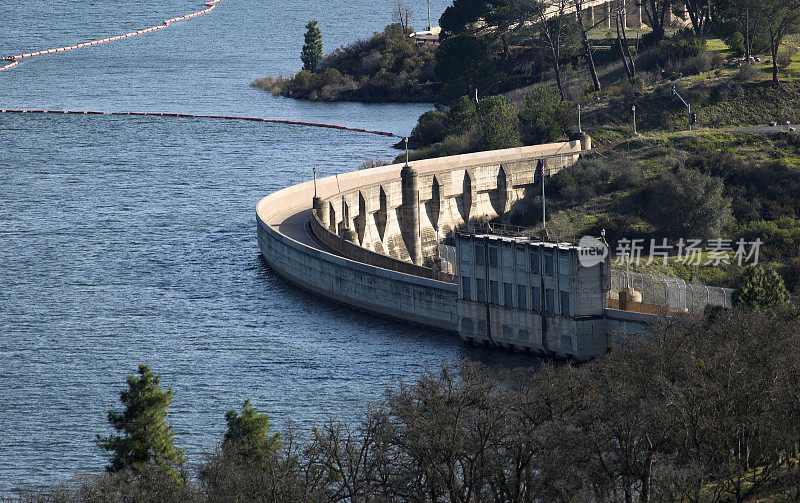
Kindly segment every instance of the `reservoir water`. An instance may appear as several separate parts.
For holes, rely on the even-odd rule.
[[[412,381],[426,369],[468,358],[496,364],[524,364],[526,358],[463,346],[457,337],[356,312],[311,296],[279,279],[260,260],[255,235],[254,204],[266,193],[310,178],[313,165],[322,176],[352,170],[366,157],[395,157],[389,138],[340,131],[258,123],[168,118],[0,114],[0,495],[19,485],[54,484],[77,473],[101,471],[107,459],[94,442],[95,434],[109,434],[105,413],[116,406],[125,377],[141,362],[149,364],[175,392],[170,420],[192,463],[214,447],[224,429],[224,413],[247,397],[280,428],[290,419],[306,429],[329,418],[350,421],[401,377]],[[89,48],[27,60],[0,75],[0,108],[73,109],[223,114],[324,122],[407,134],[427,105],[380,105],[308,103],[278,98],[248,86],[253,77],[297,71],[305,22],[318,18],[327,50],[382,28],[390,21],[395,0],[304,1],[274,0],[225,0],[211,13],[155,33]],[[44,49],[125,33],[203,8],[199,0],[137,0],[122,2],[16,0],[4,3],[0,34],[0,56]],[[424,26],[425,0],[413,1],[415,26]],[[448,1],[431,0],[433,18],[437,20]]]

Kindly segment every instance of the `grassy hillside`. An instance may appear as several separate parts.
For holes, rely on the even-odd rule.
[[[573,167],[556,175],[546,183],[549,216],[548,229],[554,236],[599,235],[604,228],[611,244],[622,238],[651,240],[722,237],[733,240],[760,238],[764,243],[760,250],[762,262],[771,262],[781,269],[790,291],[800,295],[800,135],[795,133],[751,134],[729,130],[663,134],[634,138],[599,147]],[[677,264],[671,260],[669,266],[654,264],[637,269],[644,272],[674,275],[686,280],[735,287],[740,269],[736,265],[692,266]],[[536,193],[519,202],[506,218],[512,224],[540,227],[541,198]],[[711,188],[716,184],[720,189],[716,195]]]

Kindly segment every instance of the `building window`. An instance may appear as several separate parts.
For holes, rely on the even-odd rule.
[[[502,247],[501,254],[501,263],[502,267],[509,269],[513,269],[515,265],[514,260],[515,255],[515,251],[513,245],[508,245]]]
[[[462,262],[469,263],[473,262],[473,257],[472,250],[470,242],[461,242],[460,247],[460,257]]]
[[[549,252],[545,254],[545,274],[552,275],[554,274],[554,258],[552,253]]]
[[[541,291],[539,287],[532,287],[531,290],[532,309],[538,311],[542,311],[541,298]]]
[[[485,279],[476,278],[476,300],[479,302],[485,302],[486,300]]]
[[[560,294],[561,314],[566,316],[570,316],[570,296],[569,292],[565,291],[561,291]]]
[[[527,287],[524,285],[518,285],[518,292],[517,303],[518,309],[523,310],[527,309],[527,295],[526,297]]]
[[[465,318],[461,318],[461,332],[464,333],[469,333],[469,334],[473,333],[474,329],[473,322],[472,318],[463,317]]]
[[[462,276],[462,298],[465,300],[471,300],[471,278],[466,276]]]
[[[500,305],[499,298],[499,287],[497,281],[489,280],[490,290],[490,304]]]
[[[489,265],[494,267],[498,266],[498,248],[499,247],[490,245],[489,248]]]
[[[555,313],[555,297],[553,289],[545,289],[545,311],[551,313]]]
[[[562,253],[564,254],[560,254],[559,265],[559,274],[563,276],[569,276],[571,273],[571,266],[570,255],[566,253]]]
[[[483,265],[485,263],[484,248],[483,244],[476,244],[474,245],[475,257],[475,263],[479,265]]]
[[[537,252],[530,252],[530,272],[538,274],[540,273],[540,254]]]
[[[504,283],[504,305],[507,307],[512,308],[514,307],[513,296],[513,285],[510,283]]]

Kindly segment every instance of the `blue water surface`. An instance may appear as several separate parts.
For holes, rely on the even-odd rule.
[[[170,416],[177,442],[195,463],[221,439],[224,412],[248,397],[282,429],[290,419],[306,429],[329,418],[350,421],[400,378],[413,380],[426,369],[467,358],[498,364],[522,364],[526,358],[465,347],[456,337],[352,311],[304,293],[278,278],[260,260],[255,235],[254,205],[264,194],[310,178],[313,165],[322,176],[353,170],[366,157],[394,158],[391,138],[339,131],[260,123],[144,117],[0,114],[0,494],[17,487],[59,483],[79,472],[99,472],[108,459],[94,443],[95,434],[109,434],[105,413],[116,406],[125,378],[141,361],[150,365],[176,394]],[[427,105],[323,104],[276,98],[249,85],[253,77],[297,72],[305,23],[318,18],[327,50],[384,27],[390,20],[396,0],[302,1],[276,0],[225,0],[211,13],[150,34],[100,46],[27,60],[0,75],[0,107],[227,114],[322,122],[408,134]],[[203,8],[199,0],[100,2],[88,0],[19,0],[3,3],[0,27],[0,55],[35,51],[120,34]],[[424,26],[425,1],[413,2],[415,25]],[[434,19],[445,9],[448,0],[431,0]]]

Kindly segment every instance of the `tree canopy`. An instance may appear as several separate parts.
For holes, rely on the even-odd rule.
[[[734,294],[733,300],[735,305],[743,305],[757,311],[772,314],[778,314],[792,309],[791,298],[782,278],[774,268],[755,265],[747,268],[741,281]]]
[[[253,461],[262,463],[272,459],[281,448],[281,439],[278,433],[270,434],[270,421],[267,415],[256,412],[250,403],[249,399],[245,399],[241,413],[237,413],[234,409],[228,410],[225,416],[227,424],[227,430],[224,436],[223,448],[229,449],[234,448],[243,456]]]
[[[113,455],[107,468],[111,473],[130,469],[137,472],[147,464],[153,464],[163,471],[172,473],[177,477],[185,462],[184,451],[175,446],[173,440],[174,435],[172,427],[166,424],[168,410],[173,398],[171,387],[165,390],[160,387],[160,377],[152,372],[145,364],[139,364],[137,375],[129,375],[127,379],[127,388],[119,394],[124,409],[120,412],[111,410],[108,414],[108,422],[119,433],[104,437],[98,437],[98,445]]]
[[[322,36],[316,20],[312,20],[306,25],[307,31],[305,35],[305,39],[301,54],[301,59],[304,65],[304,69],[312,72],[316,72],[323,57],[323,51]]]

